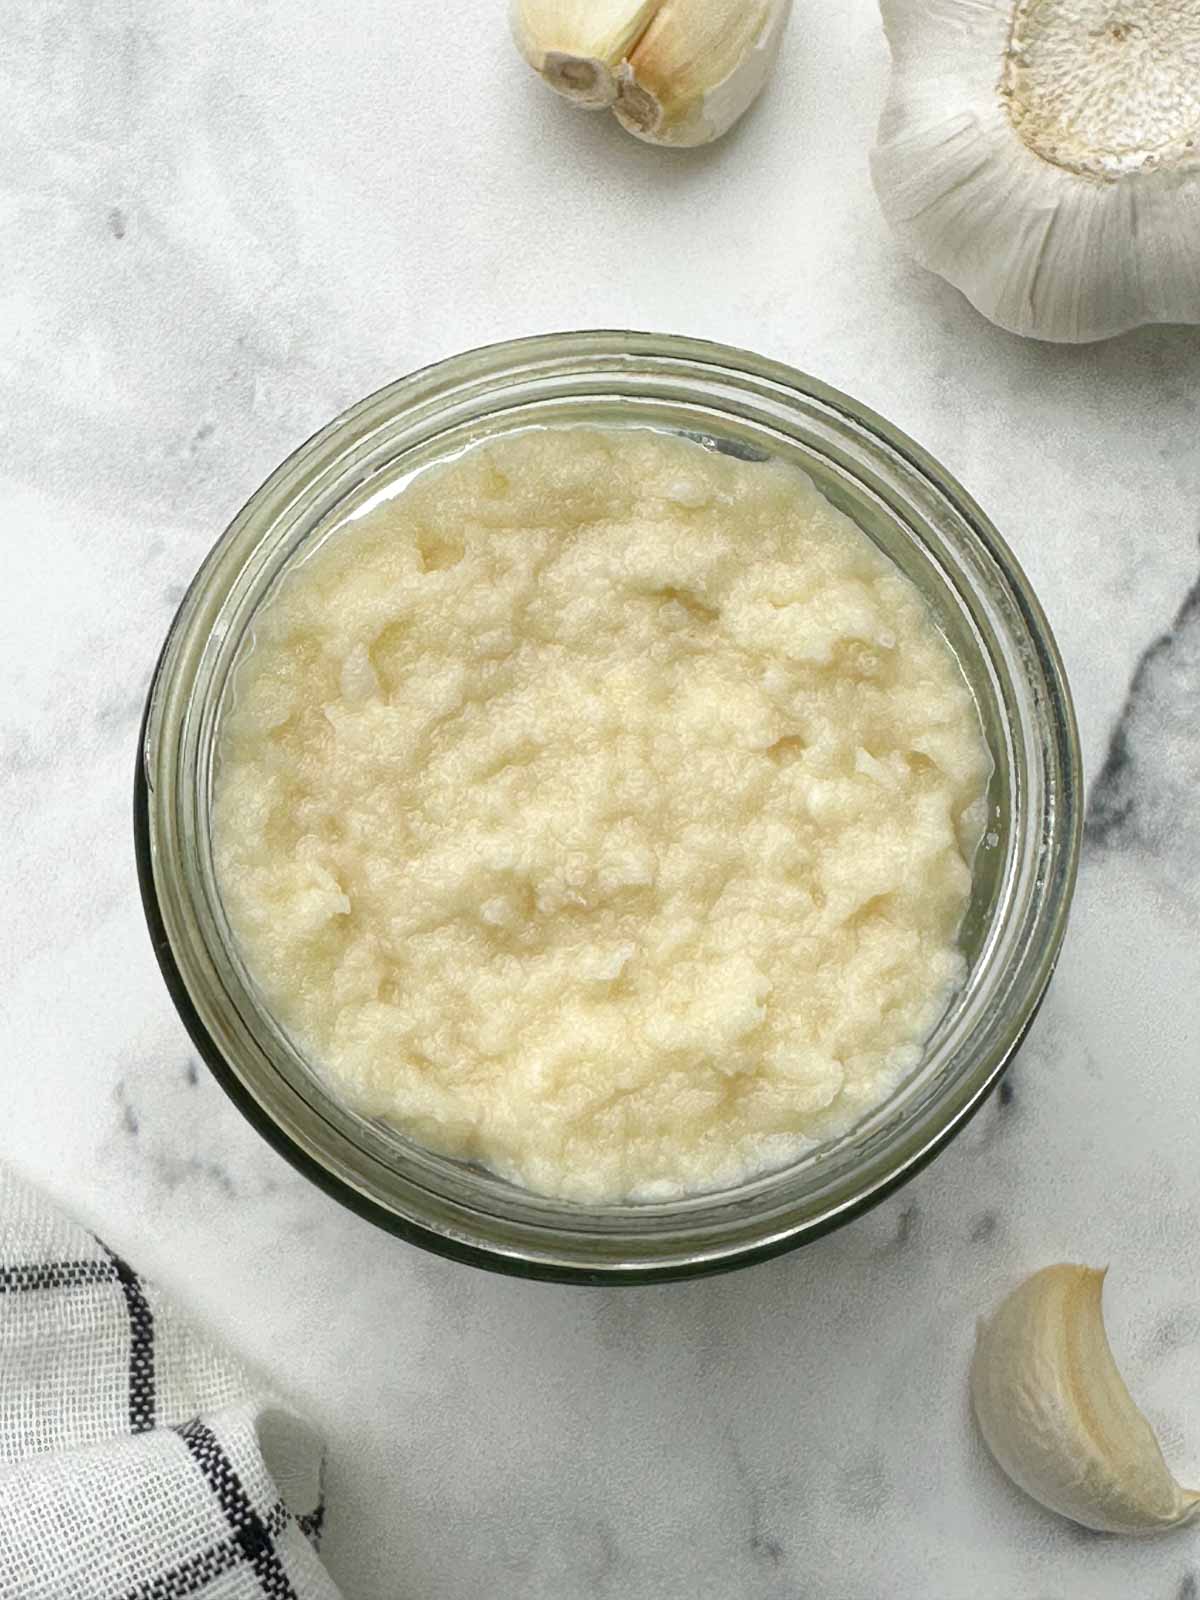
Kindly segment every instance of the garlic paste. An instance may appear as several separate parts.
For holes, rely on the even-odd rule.
[[[217,883],[240,953],[267,1006],[342,1099],[435,1150],[476,1161],[530,1189],[581,1202],[665,1198],[726,1185],[784,1163],[862,1117],[911,1070],[964,967],[956,943],[983,821],[989,759],[971,693],[915,586],[793,466],[739,460],[658,431],[574,426],[516,433],[436,466],[335,532],[281,580],[256,617],[218,731],[213,820]]]

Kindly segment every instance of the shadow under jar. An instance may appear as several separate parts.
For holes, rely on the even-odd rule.
[[[190,586],[168,635],[150,689],[136,766],[135,829],[142,894],[158,960],[183,1021],[214,1075],[258,1130],[296,1167],[353,1210],[414,1243],[456,1259],[525,1276],[591,1283],[634,1283],[692,1276],[749,1263],[811,1240],[875,1204],[934,1156],[980,1105],[1020,1045],[1045,992],[1061,945],[1077,867],[1081,817],[1080,755],[1069,689],[1048,623],[1010,551],[966,493],[917,446],[860,404],[796,371],[746,352],[678,337],[614,332],[586,332],[534,338],[468,352],[396,382],[355,406],[299,449],[256,493],[215,546]],[[968,975],[925,1044],[920,1063],[894,1093],[849,1131],[786,1167],[725,1190],[664,1202],[586,1206],[539,1196],[476,1167],[426,1150],[396,1130],[352,1111],[269,1015],[241,963],[216,889],[211,826],[214,750],[224,694],[255,614],[285,569],[380,491],[470,445],[520,429],[578,423],[659,428],[748,459],[778,458],[802,468],[920,590],[972,690],[993,763],[985,838],[975,859],[972,894],[959,937]]]

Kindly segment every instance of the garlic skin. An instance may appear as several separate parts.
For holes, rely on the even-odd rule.
[[[555,91],[586,109],[605,109],[617,99],[616,69],[647,28],[661,4],[661,0],[512,0],[510,15],[514,39],[525,58]]]
[[[676,147],[697,146],[719,138],[742,116],[761,91],[775,62],[793,0],[511,0],[511,23],[518,49],[552,88],[585,109],[610,109],[626,129],[645,142]]]
[[[888,222],[919,261],[957,286],[986,317],[1015,333],[1053,341],[1086,343],[1153,322],[1200,323],[1200,0],[880,0],[894,68],[871,165],[876,191]]]
[[[1085,1527],[1104,1532],[1146,1536],[1189,1522],[1200,1510],[1200,1494],[1180,1487],[1169,1472],[1156,1437],[1129,1394],[1109,1348],[1100,1305],[1105,1272],[1062,1263],[1034,1273],[1003,1301],[991,1319],[980,1323],[970,1381],[972,1404],[982,1435],[997,1463],[1034,1500]]]

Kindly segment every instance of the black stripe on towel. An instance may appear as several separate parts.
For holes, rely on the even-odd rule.
[[[274,1545],[271,1529],[255,1509],[232,1463],[209,1427],[197,1417],[177,1430],[212,1489],[231,1528],[242,1559],[252,1567],[266,1600],[299,1600]]]
[[[128,1264],[107,1247],[103,1246],[110,1258],[114,1272],[124,1293],[130,1325],[129,1384],[129,1410],[131,1431],[136,1434],[151,1430],[155,1425],[155,1360],[153,1315],[138,1276]]]
[[[183,1600],[200,1593],[220,1576],[238,1566],[245,1557],[240,1541],[232,1538],[217,1544],[127,1592],[122,1600]],[[286,1526],[290,1515],[282,1504],[278,1502],[267,1519],[269,1529],[276,1537]]]
[[[0,1267],[0,1293],[51,1290],[70,1288],[114,1281],[118,1273],[110,1260],[74,1260]]]
[[[229,1539],[164,1572],[154,1579],[148,1580],[126,1594],[123,1600],[185,1600],[201,1592],[218,1577],[236,1567],[242,1561],[242,1551],[236,1541]]]
[[[323,1530],[325,1508],[322,1500],[314,1510],[296,1518],[297,1525],[301,1531],[309,1540],[315,1549],[319,1549],[320,1540]]]

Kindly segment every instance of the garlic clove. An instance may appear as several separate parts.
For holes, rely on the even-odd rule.
[[[975,1415],[986,1444],[1000,1466],[1029,1496],[1062,1515],[1097,1531],[1141,1535],[1164,1531],[1191,1520],[1200,1509],[1200,1494],[1180,1487],[1170,1473],[1154,1433],[1132,1399],[1116,1365],[1106,1335],[1101,1306],[1104,1272],[1062,1263],[1039,1271],[1012,1291],[989,1321],[980,1323],[970,1382]]]
[[[661,145],[688,146],[709,142],[727,131],[758,96],[774,64],[791,8],[791,0],[511,0],[513,34],[524,57],[556,91],[587,109],[611,108],[625,127],[640,139]]]
[[[555,91],[586,109],[603,109],[613,104],[617,95],[616,71],[629,49],[639,40],[661,5],[663,0],[511,0],[510,19],[515,41],[528,62]]]
[[[1097,340],[1146,322],[1200,322],[1200,6],[1172,0],[1140,0],[1126,10],[1110,0],[881,0],[894,69],[871,166],[876,190],[888,221],[919,261],[957,286],[989,318],[1013,332],[1060,341]]]
[[[632,134],[646,141],[672,146],[692,146],[710,142],[731,128],[759,95],[775,62],[791,8],[791,0],[709,0],[703,4],[666,0],[618,70],[618,93],[613,113]]]

